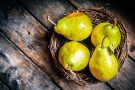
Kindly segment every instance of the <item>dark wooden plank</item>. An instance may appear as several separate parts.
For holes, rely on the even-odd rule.
[[[105,7],[109,5],[108,0],[101,0],[103,1],[99,0],[78,0],[80,1],[72,0],[67,0],[70,2],[77,8],[79,9],[83,8],[87,9],[92,8],[96,8],[94,7],[99,8],[101,8],[105,6]]]
[[[55,22],[65,14],[69,11],[73,9],[73,7],[66,1],[68,0],[24,0],[26,1],[22,0],[19,0],[22,5],[29,11],[39,20],[47,27],[50,29],[52,26],[52,25],[49,21],[48,23],[47,17],[48,15],[52,17],[50,18]]]
[[[128,34],[128,46],[129,52],[128,50],[129,55],[134,59],[135,62],[135,29],[134,31],[135,22],[133,21],[128,20],[130,19],[126,19],[124,22],[127,28],[128,31],[129,29]],[[134,20],[135,20],[135,19],[134,18]],[[128,21],[128,22],[127,23],[127,21]]]
[[[4,83],[0,81],[0,90],[9,90],[9,89]]]
[[[12,44],[8,42],[7,41],[7,40],[0,35],[0,79],[4,82],[13,90],[46,90],[59,90],[59,88],[53,83],[49,77],[45,74],[36,66],[22,53]]]
[[[59,89],[49,78],[46,74],[45,74],[37,67],[33,65],[31,65],[32,62],[24,55],[20,55],[20,53],[22,54],[19,50],[16,52],[14,48],[8,49],[6,48],[9,47],[10,47],[10,45],[6,43],[4,43],[5,38],[4,40],[0,42],[0,43],[5,47],[0,47],[3,50],[9,50],[7,51],[1,51],[1,58],[2,62],[0,64],[1,68],[1,72],[0,76],[6,84],[7,83],[13,90],[17,90],[17,89],[18,88],[22,90],[36,90],[53,89]],[[32,44],[29,43],[27,43],[31,41],[31,37],[25,37],[25,36],[30,34],[30,35],[39,39],[42,41],[46,37],[42,36],[38,37],[35,36],[39,36],[41,30],[38,30],[39,28],[43,30],[42,31],[43,35],[46,33],[44,28],[35,20],[34,19],[35,23],[32,24],[33,20],[29,21],[28,16],[27,18],[27,13],[22,13],[22,9],[18,9],[18,11],[15,10],[19,7],[14,7],[14,2],[11,1],[7,2],[7,0],[5,0],[5,2],[0,3],[1,10],[0,10],[0,31],[4,33],[5,34],[9,35],[9,37],[21,47],[28,47],[30,46],[32,48],[27,49],[28,54],[31,50],[30,56],[32,53],[36,53],[32,56],[38,59],[36,59],[37,61],[40,57],[40,56],[38,57],[39,54],[36,52],[34,52],[34,48],[38,47],[38,45],[42,45],[43,47],[47,47],[46,42],[42,43],[43,42],[39,42],[34,39]],[[48,60],[46,59],[45,59],[47,55],[48,54],[44,55],[46,53],[40,53],[44,59],[44,60]],[[16,30],[22,30],[21,33],[22,31],[23,35],[20,33],[16,32]],[[32,33],[32,32],[37,29],[37,34]],[[25,45],[24,46],[24,41],[23,39],[27,40]],[[38,51],[44,51],[44,49],[38,49]],[[42,61],[38,60],[39,64],[42,64]],[[27,24],[31,26],[28,29],[27,26]],[[22,36],[22,38],[21,39],[16,36]],[[25,23],[25,20],[26,20],[27,23],[25,24],[21,24],[21,23]],[[6,29],[10,27],[9,32]],[[37,27],[33,29],[33,25]],[[14,54],[13,53],[19,53],[19,55]],[[32,45],[36,43],[36,47],[33,46],[35,45]],[[16,73],[16,71],[19,72],[14,74],[14,70]],[[8,63],[4,62],[2,61],[6,61],[10,63]],[[6,6],[9,4],[10,2],[10,6]],[[4,27],[3,26],[3,25],[8,25]],[[21,20],[23,21],[24,19],[24,22],[21,22]],[[24,30],[20,28],[25,28]],[[4,29],[4,31],[2,30],[1,29]],[[28,59],[29,61],[29,62],[27,61]],[[22,26],[25,25],[26,25],[26,26]],[[6,46],[3,45],[8,45]],[[8,59],[7,57],[8,54]],[[22,62],[22,67],[21,65]],[[20,19],[20,23],[19,22]],[[13,25],[14,27],[12,27]],[[18,40],[18,44],[17,42]],[[3,55],[3,59],[2,57]],[[15,67],[14,65],[15,63]],[[13,74],[12,72],[13,70]],[[25,19],[24,18],[25,16]],[[14,25],[15,23],[15,26]],[[17,29],[14,29],[15,28]],[[19,39],[16,39],[17,38]],[[28,76],[25,76],[26,75]]]
[[[116,77],[110,81],[109,80],[109,84],[111,84],[112,85],[114,89],[121,90],[135,90],[135,64],[132,60],[128,58],[128,60],[126,60],[123,66],[120,70],[118,74],[117,73],[117,77]]]
[[[81,0],[77,1],[73,0],[69,0],[75,7],[79,9],[84,8],[93,8],[95,5],[94,1],[90,2],[89,0]]]
[[[1,17],[1,21],[0,26],[1,32],[5,35],[6,35],[23,51],[36,63],[40,66],[41,69],[51,77],[58,83],[62,83],[64,81],[60,80],[59,81],[60,77],[56,77],[59,76],[54,72],[58,72],[53,69],[53,65],[51,65],[52,60],[49,56],[48,47],[48,43],[46,39],[46,37],[48,33],[46,29],[38,22],[29,14],[24,10],[18,6],[14,6],[16,7],[9,8],[5,10],[1,10],[1,14],[5,14],[4,17]],[[6,16],[8,17],[5,17]]]
[[[88,85],[89,86],[85,89],[86,88],[80,90],[113,90],[105,84],[103,83],[96,83],[98,84],[94,84]],[[76,90],[78,90],[77,88]]]
[[[3,16],[8,16],[6,19],[6,17],[1,19],[1,23],[0,28],[1,26],[1,32],[5,35],[21,49],[26,55],[32,59],[34,63],[35,63],[46,73],[63,89],[66,90],[71,90],[78,89],[76,90],[90,89],[105,90],[109,90],[110,88],[104,84],[101,83],[90,85],[89,86],[84,88],[79,86],[74,83],[70,81],[65,80],[65,78],[61,75],[59,74],[58,70],[55,69],[52,61],[53,61],[49,55],[49,51],[47,45],[48,47],[48,38],[45,37],[48,35],[48,34],[46,29],[39,23],[29,14],[21,8],[19,7],[12,7],[12,9],[10,8],[6,11],[7,10],[2,11],[6,14]],[[45,6],[43,7],[41,6],[42,8],[38,10],[40,13],[40,10],[41,10],[42,13],[42,9],[43,9],[44,11]],[[30,2],[25,3],[28,4],[30,4]],[[35,2],[34,6],[36,4]],[[65,12],[64,10],[63,14]],[[49,8],[48,11],[50,10]],[[60,3],[59,1],[58,3]],[[50,5],[49,7],[51,7]],[[57,13],[56,11],[55,13]],[[46,9],[47,11],[47,8]]]

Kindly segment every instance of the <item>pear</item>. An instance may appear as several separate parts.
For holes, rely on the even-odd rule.
[[[114,54],[110,51],[109,47],[104,47],[103,44],[104,43],[97,45],[91,58],[89,62],[89,69],[93,76],[99,80],[102,81],[107,81],[111,79],[117,74],[118,70],[118,61]]]
[[[82,44],[78,42],[74,41],[70,41],[70,42],[65,43],[60,49],[58,56],[59,61],[60,63],[66,70],[79,71],[83,69],[88,65],[90,56],[90,52],[88,48]]]
[[[105,35],[106,36],[107,36],[106,40],[104,42],[104,46],[107,46],[105,47],[112,45],[114,49],[116,49],[120,43],[121,39],[121,36],[119,28],[115,25],[117,24],[114,24],[114,25],[108,22],[104,22],[99,24],[93,29],[93,31],[91,37],[91,41],[92,43],[95,47],[102,42],[102,41]]]
[[[56,31],[59,35],[60,34],[70,40],[79,41],[83,40],[90,36],[90,35],[92,31],[92,24],[88,16],[83,13],[79,12],[74,12],[66,16],[59,20],[55,26],[54,27],[55,33]]]

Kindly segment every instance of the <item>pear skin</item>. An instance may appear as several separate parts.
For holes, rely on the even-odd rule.
[[[121,36],[119,28],[115,25],[113,25],[108,22],[103,22],[105,23],[101,23],[96,26],[93,30],[92,32],[91,39],[92,44],[96,47],[97,45],[101,43],[105,35],[106,36],[107,36],[106,40],[104,42],[104,46],[106,46],[106,47],[111,45],[112,43],[113,48],[116,49],[120,43],[121,39]]]
[[[100,43],[96,48],[89,62],[89,67],[90,71],[94,77],[101,81],[107,81],[111,79],[117,74],[118,70],[118,61],[114,54],[110,52],[109,48],[103,47],[102,48]]]
[[[73,71],[79,71],[83,69],[88,65],[90,56],[90,52],[87,47],[82,44],[75,41],[72,41],[65,43],[60,49],[58,56],[59,61],[62,66],[67,70],[69,69],[69,67],[70,65],[70,69]]]
[[[61,19],[57,22],[56,26],[54,26],[55,33],[56,31],[59,35],[60,34],[70,40],[79,41],[83,40],[90,36],[90,35],[92,31],[92,24],[88,16],[83,13],[79,12],[73,12],[73,13],[68,15]]]

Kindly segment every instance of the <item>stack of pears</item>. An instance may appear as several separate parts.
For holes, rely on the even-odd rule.
[[[92,31],[92,24],[88,16],[83,13],[79,12],[74,12],[70,14],[59,20],[55,27],[54,28],[55,32],[57,32],[59,34],[63,36],[69,40],[71,40],[71,41],[66,43],[61,47],[59,52],[58,57],[60,63],[66,70],[75,71],[79,71],[83,69],[88,65],[90,56],[90,52],[88,48],[84,45],[78,42],[79,41],[81,41],[89,37]]]
[[[58,55],[59,62],[63,67],[65,69],[71,71],[72,74],[74,70],[75,71],[80,71],[84,69],[89,63],[89,69],[93,76],[99,80],[102,81],[107,81],[111,79],[117,74],[118,70],[118,61],[113,52],[114,52],[114,49],[116,49],[120,43],[121,39],[121,36],[119,28],[118,28],[115,23],[114,25],[108,22],[105,22],[101,23],[94,27],[94,29],[92,28],[92,24],[90,18],[85,14],[81,12],[74,12],[60,19],[54,27],[55,32],[63,36],[70,41],[68,42],[66,42],[60,49]],[[91,52],[87,47],[79,42],[79,41],[86,40],[86,38],[90,38],[90,34],[91,36],[91,41],[92,43],[95,48],[94,52],[91,57],[90,55],[90,51]]]
[[[91,37],[91,41],[94,46],[96,47],[94,52],[91,58],[90,59],[89,64],[89,68],[91,72],[94,77],[101,81],[107,81],[111,79],[117,74],[118,70],[118,61],[114,54],[114,49],[116,49],[120,43],[121,39],[121,36],[119,28],[116,25],[116,24],[113,25],[107,22],[103,23],[101,23],[96,26],[93,30]]]

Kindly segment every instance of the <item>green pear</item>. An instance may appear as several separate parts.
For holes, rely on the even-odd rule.
[[[66,43],[60,48],[60,50],[58,56],[59,61],[60,63],[66,70],[79,71],[83,69],[88,65],[90,56],[90,52],[88,48],[82,44],[75,41],[71,41]]]
[[[66,16],[58,21],[54,28],[55,32],[57,32],[57,33],[62,35],[68,39],[70,40],[79,41],[83,40],[90,36],[90,35],[92,31],[92,24],[88,16],[83,13],[79,12],[74,12]]]
[[[121,39],[121,36],[119,28],[115,25],[113,25],[107,22],[103,22],[105,23],[101,23],[96,26],[93,30],[91,37],[91,41],[92,43],[95,47],[102,42],[102,41],[105,35],[106,36],[107,36],[106,40],[104,42],[104,46],[107,46],[105,47],[112,45],[114,49],[116,49],[120,43]]]
[[[100,44],[98,45],[97,45],[96,49],[95,49],[93,54],[89,62],[89,69],[93,76],[99,80],[102,81],[107,81],[111,79],[117,74],[118,70],[118,61],[114,54],[110,51],[109,47],[104,47],[102,43],[102,45]]]

